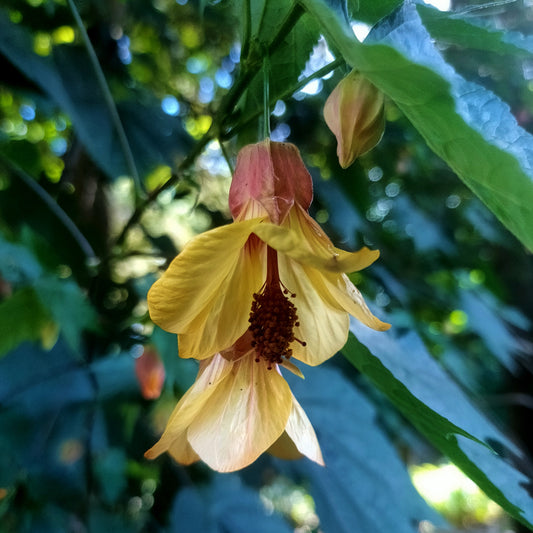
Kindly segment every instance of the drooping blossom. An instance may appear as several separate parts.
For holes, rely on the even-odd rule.
[[[385,127],[384,104],[384,95],[366,78],[360,73],[354,70],[341,80],[329,96],[324,107],[324,116],[326,123],[337,139],[337,154],[341,168],[347,168],[360,156],[369,151],[380,141]]]
[[[379,252],[364,248],[356,252],[346,252],[335,247],[307,211],[312,200],[312,182],[296,147],[290,144],[267,141],[244,147],[239,154],[229,199],[234,222],[199,235],[191,240],[149,291],[148,304],[152,320],[164,329],[177,334],[180,357],[200,359],[200,370],[195,383],[177,405],[160,440],[146,455],[151,459],[167,450],[179,462],[187,464],[200,458],[216,470],[229,471],[244,467],[265,451],[288,457],[303,454],[321,464],[322,459],[313,429],[280,372],[279,366],[299,374],[292,360],[296,359],[313,366],[322,363],[341,349],[347,340],[350,314],[373,329],[384,330],[389,327],[370,312],[361,295],[345,274],[365,268],[377,259]]]

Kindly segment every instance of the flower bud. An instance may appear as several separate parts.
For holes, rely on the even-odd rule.
[[[267,139],[261,142],[243,147],[238,154],[236,167],[229,194],[229,206],[234,219],[267,214],[273,223],[280,224],[295,203],[307,210],[312,202],[312,179],[303,162],[297,147],[289,143],[274,142]],[[247,213],[242,212],[247,209]]]
[[[356,158],[372,149],[379,141],[383,134],[385,122],[384,115],[384,94],[379,90],[359,72],[353,70],[339,83],[327,99],[324,108],[324,116],[326,123],[337,139],[337,153],[341,167],[346,168],[351,165]]]
[[[146,399],[156,399],[160,396],[163,386],[165,378],[165,368],[157,352],[151,347],[145,347],[143,354],[135,360],[135,371],[140,387],[142,396]]]

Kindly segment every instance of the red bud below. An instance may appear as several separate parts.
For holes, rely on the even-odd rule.
[[[341,167],[346,168],[352,164],[356,158],[371,150],[380,140],[383,134],[385,124],[384,111],[384,95],[374,85],[358,72],[354,70],[342,79],[327,99],[324,108],[324,116],[326,123],[337,139],[337,153]]]
[[[165,368],[158,354],[153,348],[145,347],[143,354],[135,360],[135,371],[140,387],[142,396],[146,399],[156,399],[160,396],[163,386],[165,378]]]

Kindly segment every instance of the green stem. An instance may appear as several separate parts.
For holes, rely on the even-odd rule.
[[[105,103],[116,131],[123,155],[129,172],[135,184],[137,195],[144,194],[143,184],[140,179],[131,148],[128,141],[124,128],[106,79],[84,25],[82,20],[73,0],[68,0],[68,3],[81,35],[100,88],[103,94]]]
[[[270,100],[270,107],[274,106],[277,100],[284,100],[302,88],[315,79],[321,78],[345,63],[344,59],[338,58],[323,67],[301,81],[296,85]],[[262,110],[258,110],[240,119],[239,124],[224,134],[223,139],[229,139],[237,134],[260,116]]]
[[[221,139],[218,139],[222,154],[227,164],[231,174],[233,177],[234,171],[234,169],[230,158],[226,148],[224,144]]]
[[[270,124],[270,59],[267,51],[264,56],[263,65],[263,73],[264,77],[263,82],[263,126],[264,138],[270,138],[271,133]]]

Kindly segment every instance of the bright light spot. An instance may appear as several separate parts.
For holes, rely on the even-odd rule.
[[[369,33],[371,28],[372,27],[367,24],[362,22],[353,22],[351,26],[354,33],[357,39],[361,42],[366,38]]]
[[[168,95],[163,98],[161,105],[162,110],[168,115],[175,116],[179,115],[180,107],[179,103],[175,97],[171,95]]]
[[[32,121],[35,117],[35,110],[32,106],[24,104],[20,106],[19,111],[20,116],[25,120],[30,121]]]
[[[501,508],[487,497],[474,483],[453,464],[436,465],[426,464],[415,466],[410,468],[411,477],[416,488],[428,503],[433,506],[449,520],[453,522],[462,524],[476,522],[487,524],[497,519],[502,513]]]
[[[447,196],[445,203],[446,207],[453,209],[457,208],[460,204],[461,203],[461,199],[458,195],[454,194]]]
[[[484,272],[478,269],[473,269],[475,270],[470,271],[469,276],[470,281],[476,285],[481,284],[485,281],[485,276]]]
[[[286,107],[285,103],[281,100],[278,100],[272,112],[273,115],[278,117],[282,116],[285,112],[286,111]]]
[[[213,99],[214,91],[214,84],[212,79],[207,77],[203,77],[200,81],[199,98],[200,103],[209,103]]]
[[[291,132],[290,128],[287,124],[283,123],[280,123],[271,133],[271,139],[276,142],[282,142],[286,140],[289,136]]]
[[[68,26],[62,26],[54,30],[52,34],[52,38],[54,43],[59,44],[72,43],[75,38],[75,33],[72,27]]]
[[[461,327],[465,326],[468,321],[468,316],[464,311],[460,310],[455,310],[450,313],[450,317],[449,317],[452,324],[456,326]]]
[[[383,175],[383,170],[379,167],[375,166],[377,167],[372,167],[368,172],[368,177],[370,181],[375,182],[376,182],[382,179]]]
[[[311,81],[307,84],[301,89],[301,92],[310,95],[315,95],[319,93],[321,91],[322,87],[322,81],[320,80],[316,80],[316,79]]]
[[[227,89],[231,86],[232,82],[232,77],[228,71],[222,68],[216,72],[215,76],[215,80],[218,85],[222,88]]]
[[[425,3],[433,6],[437,8],[438,10],[443,11],[450,11],[451,7],[451,0],[424,0]]]
[[[207,62],[205,58],[196,57],[192,57],[187,60],[186,67],[189,72],[193,74],[198,74],[205,71],[207,67]]]

